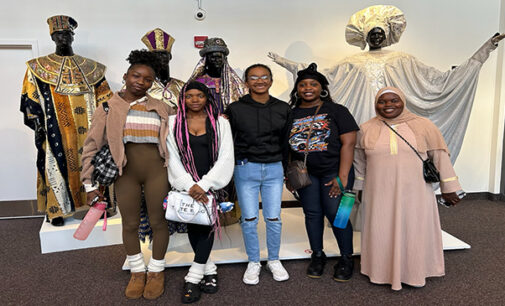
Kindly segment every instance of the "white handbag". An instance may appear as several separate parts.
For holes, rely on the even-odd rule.
[[[174,191],[170,191],[167,197],[167,206],[165,216],[167,220],[176,222],[197,224],[211,226],[215,223],[216,217],[213,212],[213,195],[207,195],[209,201],[204,204],[195,200],[186,192]]]

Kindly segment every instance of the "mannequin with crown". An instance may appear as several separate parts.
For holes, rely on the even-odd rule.
[[[112,93],[105,78],[105,66],[93,60],[74,54],[72,44],[77,23],[72,17],[60,15],[47,18],[51,37],[57,46],[54,53],[27,61],[28,68],[23,83],[20,109],[24,116],[24,123],[35,131],[35,144],[37,148],[37,205],[39,211],[45,211],[52,225],[59,226],[64,224],[64,217],[71,215],[74,210],[86,204],[86,194],[80,180],[82,146],[86,137],[92,114],[97,106],[111,97]]]
[[[179,93],[184,85],[183,81],[174,78],[170,76],[169,62],[172,58],[171,50],[175,39],[160,28],[150,31],[143,36],[141,40],[146,45],[149,50],[158,54],[160,60],[161,66],[156,76],[157,80],[153,84],[148,93],[150,96],[163,101],[172,107],[177,108]]]
[[[491,51],[497,48],[498,43],[505,35],[497,34],[486,42],[473,56],[452,70],[442,72],[421,62],[413,56],[405,53],[381,49],[398,42],[406,26],[406,22],[403,12],[394,6],[388,5],[376,5],[360,10],[351,17],[346,28],[346,39],[348,43],[364,49],[368,43],[369,50],[344,59],[331,68],[322,71],[330,82],[330,90],[333,100],[348,107],[356,120],[360,124],[375,116],[374,98],[379,89],[388,86],[400,88],[406,95],[408,109],[414,113],[428,118],[438,126],[447,142],[451,155],[451,160],[454,162],[461,148],[476,90],[479,72],[483,63],[487,60]],[[299,70],[304,69],[308,65],[294,62],[271,52],[267,55],[275,62],[290,71],[295,78]]]

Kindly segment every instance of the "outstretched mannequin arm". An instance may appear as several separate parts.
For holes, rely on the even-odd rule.
[[[297,72],[300,70],[304,69],[309,66],[308,65],[304,63],[298,63],[287,59],[273,52],[269,52],[267,56],[271,59],[276,63],[283,67],[293,74],[293,76],[296,80]]]
[[[492,38],[485,42],[483,46],[472,56],[472,59],[474,59],[482,63],[483,63],[488,59],[490,52],[497,48],[498,47],[498,43],[505,38],[505,34],[502,34],[496,33]]]

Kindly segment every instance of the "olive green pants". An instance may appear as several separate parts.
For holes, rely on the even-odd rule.
[[[124,145],[127,162],[122,174],[115,182],[117,200],[122,218],[122,236],[127,255],[134,255],[141,252],[138,234],[140,219],[141,191],[143,186],[144,190],[149,221],[153,232],[152,254],[154,259],[159,260],[163,259],[168,245],[169,237],[168,224],[164,217],[164,212],[162,204],[165,197],[167,196],[169,189],[167,170],[163,165],[163,160],[160,155],[157,144],[146,144],[128,143]]]

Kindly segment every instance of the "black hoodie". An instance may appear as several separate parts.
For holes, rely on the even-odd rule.
[[[245,95],[236,102],[230,104],[226,110],[226,114],[229,118],[234,138],[235,160],[246,160],[259,163],[269,163],[281,161],[287,163],[287,155],[289,151],[288,140],[292,121],[291,116],[291,107],[285,102],[277,99],[271,96],[265,104],[254,101],[250,95]]]

